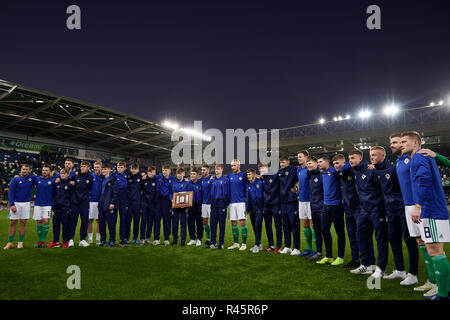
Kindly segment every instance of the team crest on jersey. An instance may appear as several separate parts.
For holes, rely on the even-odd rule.
[[[155,186],[155,183],[152,183],[152,186]]]
[[[272,183],[274,181],[271,179],[269,179],[269,182]]]
[[[137,182],[140,182],[140,179],[137,179]]]
[[[30,178],[27,179],[30,181],[32,181],[32,179]]]
[[[348,176],[348,180],[352,180],[352,176]]]
[[[318,182],[318,178],[315,178],[314,181],[315,182],[317,183]]]
[[[88,180],[86,180],[86,183],[89,184],[91,182]]]
[[[49,186],[51,183],[51,181],[48,181]]]
[[[64,189],[67,190],[68,188],[68,186],[65,186]]]
[[[112,185],[110,184],[112,183],[108,183],[108,186]]]
[[[23,181],[19,181],[19,184],[23,183],[21,182]]]
[[[409,163],[409,159],[407,158],[405,158],[404,163],[407,164]]]
[[[328,172],[327,175],[330,176],[331,174],[331,172]]]
[[[248,187],[249,190],[251,190],[251,187]]]
[[[220,184],[222,184],[222,181],[220,181]]]
[[[239,177],[239,180],[242,180],[242,177]]]
[[[256,185],[257,188],[259,188],[259,185]]]
[[[360,177],[363,179],[367,178],[366,177],[366,175],[364,174]]]
[[[386,173],[385,178],[389,180],[390,176],[388,173]]]
[[[132,181],[130,178],[129,182],[131,183]]]
[[[289,172],[285,172],[286,177],[288,174],[289,176]]]

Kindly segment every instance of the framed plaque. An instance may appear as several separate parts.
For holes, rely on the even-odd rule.
[[[173,194],[173,200],[174,198],[173,204],[173,208],[181,208],[192,207],[193,205],[193,191],[186,191],[184,192],[177,192]]]

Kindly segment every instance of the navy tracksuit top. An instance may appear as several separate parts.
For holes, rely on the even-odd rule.
[[[375,171],[379,179],[381,184],[381,188],[383,195],[384,202],[387,214],[392,214],[403,215],[404,204],[400,188],[398,177],[396,173],[396,167],[390,163],[387,158],[381,163],[375,165]]]
[[[129,201],[134,203],[138,203],[141,201],[141,197],[142,193],[141,194],[142,186],[141,188],[142,183],[142,179],[141,172],[136,173],[138,174],[132,175],[133,174],[128,175],[128,179],[127,184],[128,184],[127,189],[127,196]]]
[[[323,188],[322,175],[318,167],[312,171],[308,171],[307,173],[309,180],[309,185],[310,203],[311,211],[317,212],[321,211],[323,207],[324,197]]]
[[[126,169],[122,174],[117,173],[115,174],[114,175],[117,180],[118,184],[118,189],[120,194],[127,192],[128,182],[129,175]]]
[[[341,168],[339,172],[339,176],[341,184],[343,203],[346,208],[357,209],[360,205],[360,201],[357,192],[355,184],[355,172],[348,162],[347,162],[345,166]]]
[[[198,182],[194,182],[191,180],[189,180],[188,185],[188,189],[189,191],[193,191],[193,204],[203,203],[202,202],[202,182],[200,179],[196,181]]]
[[[268,209],[276,207],[279,207],[280,203],[280,199],[279,184],[278,176],[276,174],[274,175],[263,175],[262,177],[264,197],[264,208]]]
[[[183,178],[181,181],[177,179],[173,180],[172,185],[172,194],[170,194],[170,198],[172,201],[173,197],[173,193],[180,192],[184,192],[189,191],[189,183]]]
[[[99,210],[106,211],[110,210],[109,209],[110,204],[112,204],[116,206],[118,198],[119,192],[117,177],[110,175],[106,178],[106,176],[102,181],[102,188],[100,197],[99,202]]]
[[[256,180],[252,183],[248,180],[246,184],[247,194],[247,202],[249,207],[253,204],[258,205],[256,206],[262,210],[263,210],[264,202],[263,182],[258,179],[254,179]]]
[[[80,174],[82,173],[78,174],[74,174],[70,179],[70,180],[75,182],[75,184],[73,189],[71,201],[75,204],[79,204],[85,202],[89,202],[90,197],[90,193],[92,186],[93,178],[91,174],[89,173]]]
[[[64,179],[66,180],[61,179],[59,183],[55,183],[54,185],[53,202],[53,210],[70,210],[71,206],[72,191],[73,191],[74,186],[71,185],[69,179]]]
[[[150,178],[147,175],[147,178],[143,180],[142,185],[143,194],[143,198],[149,203],[153,203],[156,201],[157,191],[157,181],[156,177]]]
[[[358,165],[354,167],[355,173],[355,183],[357,192],[360,199],[361,207],[369,214],[376,212],[384,212],[384,206],[383,199],[380,182],[374,170],[368,170],[368,163],[366,160],[362,160]]]
[[[213,207],[221,202],[226,207],[229,205],[230,201],[230,182],[228,178],[222,175],[219,179],[216,175],[210,184],[211,186],[210,193],[210,202]]]
[[[170,176],[167,178],[164,177],[162,173],[156,175],[157,183],[158,198],[167,198],[171,196],[173,192],[172,189],[172,183],[177,180],[174,176]]]
[[[297,173],[297,169],[291,165],[287,166],[289,167],[284,168],[280,168],[277,174],[279,182],[280,194],[280,199],[281,203],[285,203],[298,202],[298,198],[296,193],[291,191],[291,188],[295,187],[295,185],[298,180]]]

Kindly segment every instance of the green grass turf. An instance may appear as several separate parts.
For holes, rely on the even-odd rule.
[[[35,249],[33,246],[37,239],[34,220],[29,220],[23,249],[0,250],[0,299],[227,299],[293,299],[297,300],[312,299],[385,299],[389,300],[404,299],[423,299],[422,293],[413,292],[412,287],[401,287],[398,281],[381,280],[381,290],[369,290],[366,285],[367,276],[352,274],[341,266],[319,265],[302,257],[261,252],[257,255],[248,251],[204,249],[206,247],[154,246],[140,246],[130,245],[124,248],[118,247],[113,248],[92,246],[87,248],[78,247],[79,228],[75,242],[76,246],[72,248]],[[81,269],[81,290],[70,290],[65,286],[69,275],[66,271],[69,265],[78,265]],[[6,242],[8,226],[7,211],[0,212],[0,243],[2,248]],[[420,256],[419,281],[421,285],[427,278],[424,262]],[[232,244],[231,224],[227,219],[225,248]],[[248,247],[254,246],[253,228],[249,226]],[[345,261],[350,261],[350,249],[347,241]],[[390,252],[388,270],[393,270],[393,258]],[[301,251],[306,246],[302,227]],[[263,246],[267,246],[267,238],[263,229]],[[406,247],[404,251],[406,266],[408,263]],[[336,241],[334,236],[334,254],[337,253]],[[52,227],[46,240],[52,239]],[[448,257],[450,252],[448,243],[445,248]],[[16,232],[15,242],[19,238]]]

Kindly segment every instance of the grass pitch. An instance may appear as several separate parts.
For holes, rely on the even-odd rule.
[[[388,300],[423,299],[422,294],[413,291],[413,287],[401,287],[399,281],[381,280],[381,290],[369,290],[366,284],[367,276],[352,274],[341,266],[319,265],[303,257],[280,255],[262,252],[255,254],[248,251],[205,249],[205,247],[155,246],[148,245],[142,246],[130,245],[124,248],[119,247],[111,248],[92,245],[86,248],[78,247],[79,228],[75,240],[76,246],[71,248],[48,248],[36,249],[32,246],[38,241],[35,230],[36,222],[30,219],[27,224],[27,231],[23,249],[14,248],[6,251],[0,249],[0,299],[193,299],[223,299],[227,300],[242,299],[287,299],[291,300],[326,299],[354,299],[373,300],[384,299]],[[69,265],[78,265],[81,270],[81,290],[69,290],[65,284],[69,276],[66,272]],[[6,244],[8,227],[7,210],[1,210],[0,215],[0,246]],[[427,278],[424,262],[420,256],[419,281],[421,285]],[[231,224],[227,220],[225,243],[226,247],[232,244]],[[253,228],[249,225],[248,247],[254,246],[254,237]],[[394,270],[392,253],[390,253],[387,272]],[[347,240],[345,261],[350,261],[350,248]],[[301,251],[306,247],[302,228]],[[267,246],[267,239],[263,228],[263,246]],[[404,247],[405,264],[408,265],[406,246]],[[336,237],[334,236],[334,254],[337,253]],[[450,256],[449,244],[445,247],[447,256]],[[46,240],[52,239],[52,227]],[[16,232],[15,243],[19,238]]]

